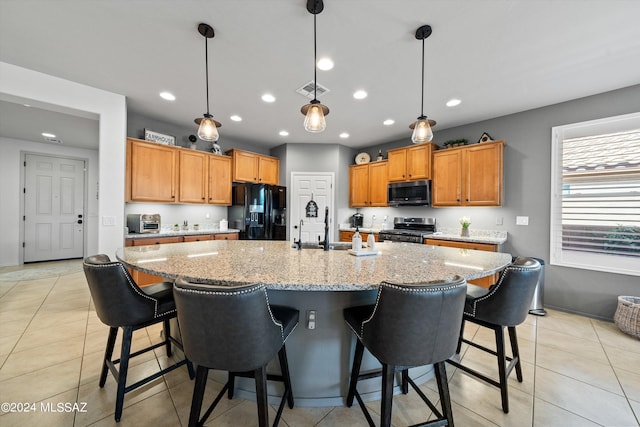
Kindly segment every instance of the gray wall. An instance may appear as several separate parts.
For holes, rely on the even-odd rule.
[[[551,128],[555,126],[619,115],[640,111],[640,84],[631,87],[463,126],[442,130],[434,129],[434,142],[440,145],[450,139],[466,138],[471,142],[477,141],[483,132],[487,132],[495,139],[504,139],[506,144],[504,154],[504,202],[502,208],[440,208],[401,210],[385,210],[410,215],[435,216],[441,226],[458,227],[458,217],[469,215],[473,221],[471,228],[507,230],[509,236],[504,251],[517,255],[535,256],[546,260],[546,276],[544,302],[545,306],[583,314],[594,317],[612,319],[616,308],[618,295],[640,295],[640,277],[549,265],[550,243],[551,134]],[[529,226],[515,226],[515,215],[529,215]],[[385,149],[408,144],[408,139],[384,145]],[[376,145],[367,150],[372,156],[379,150]],[[503,226],[495,225],[498,217],[504,218]]]

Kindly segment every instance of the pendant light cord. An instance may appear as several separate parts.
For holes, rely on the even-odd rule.
[[[205,55],[206,83],[206,96],[207,114],[211,114],[209,112],[209,86],[208,75],[209,77],[208,68],[208,40],[206,36],[205,37]]]
[[[317,50],[316,29],[316,2],[314,2],[314,101],[317,97],[317,63],[316,65],[317,59]]]
[[[421,104],[421,117],[424,117],[424,111],[423,113],[424,107],[424,58],[425,46],[424,37],[422,40],[422,83]]]

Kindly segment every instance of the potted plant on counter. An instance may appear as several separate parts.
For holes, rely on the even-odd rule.
[[[464,217],[460,218],[461,230],[460,236],[463,237],[469,237],[469,227],[471,223],[471,219],[469,217],[463,216]]]

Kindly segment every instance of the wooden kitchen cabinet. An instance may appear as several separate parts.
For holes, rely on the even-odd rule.
[[[503,153],[504,141],[498,141],[436,151],[433,155],[433,185],[432,206],[498,206],[502,205],[503,179]]]
[[[183,239],[184,242],[192,242],[203,241],[214,240],[214,235],[208,234],[205,234],[201,235],[192,235],[184,236]]]
[[[432,153],[434,149],[434,144],[430,143],[425,143],[394,149],[388,151],[388,181],[391,182],[420,180],[427,180],[431,179],[432,171]]]
[[[226,156],[216,155],[209,155],[208,172],[208,203],[222,205],[232,205],[232,190],[231,167],[231,158]]]
[[[178,151],[173,147],[143,141],[128,137],[127,142],[126,171],[126,184],[125,195],[126,201],[155,202],[172,203],[176,201],[176,193],[178,158]]]
[[[195,203],[202,204],[207,203],[208,183],[208,154],[194,150],[179,150],[179,181],[178,202],[183,203]]]
[[[214,235],[214,240],[238,240],[239,238],[239,233],[235,232],[236,233],[218,233]]]
[[[340,230],[339,235],[339,241],[342,242],[351,242],[352,238],[355,233],[355,231]],[[361,236],[363,242],[366,242],[369,235],[369,233],[367,233],[359,232]],[[374,237],[376,242],[380,241],[379,240],[378,235],[374,233]]]
[[[229,151],[225,154],[232,156],[232,180],[235,182],[248,182],[257,183],[278,185],[279,181],[279,159],[273,157],[245,151],[234,149]]]
[[[381,161],[370,163],[350,166],[349,175],[349,198],[351,207],[364,207],[387,206],[387,161]]]
[[[478,250],[494,252],[498,252],[498,245],[493,244],[470,242],[466,242],[434,239],[424,238],[424,244],[457,248],[468,250]],[[470,283],[487,288],[498,281],[498,273],[492,275],[468,281]]]
[[[154,245],[161,244],[178,243],[183,242],[183,236],[172,236],[170,237],[146,237],[142,238],[132,239],[132,246],[137,246]]]

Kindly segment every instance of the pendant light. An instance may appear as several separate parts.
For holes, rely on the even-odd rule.
[[[201,22],[198,26],[198,31],[205,39],[205,60],[206,82],[206,97],[207,111],[204,115],[204,117],[195,119],[194,122],[199,125],[197,133],[198,137],[203,140],[214,142],[218,140],[219,136],[217,128],[221,127],[221,123],[213,119],[213,117],[209,111],[209,88],[208,57],[208,39],[213,38],[215,34],[213,28],[207,24]]]
[[[314,99],[308,104],[304,105],[301,109],[302,114],[305,115],[304,126],[305,130],[312,133],[319,133],[325,130],[326,126],[325,116],[329,114],[329,108],[316,99],[317,95],[317,53],[316,30],[316,15],[322,12],[324,6],[322,0],[307,0],[307,10],[314,16]]]
[[[415,144],[429,142],[433,139],[433,133],[431,128],[436,125],[435,121],[427,118],[424,114],[424,40],[430,36],[432,32],[431,26],[425,25],[418,28],[415,34],[415,38],[422,41],[422,82],[421,105],[421,113],[416,122],[412,123],[409,127],[414,130],[411,139]]]

